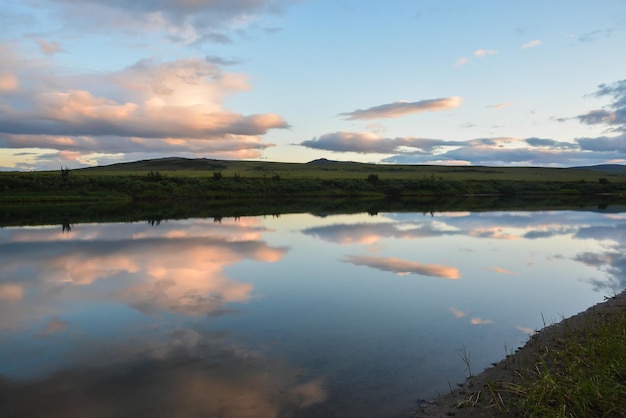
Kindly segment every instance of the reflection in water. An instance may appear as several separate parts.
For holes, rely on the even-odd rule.
[[[440,277],[450,279],[459,279],[460,275],[457,268],[438,265],[425,265],[415,262],[403,260],[393,257],[358,256],[352,255],[348,255],[345,260],[346,261],[356,265],[366,266],[383,271],[393,272],[398,275],[416,274],[420,275]]]
[[[23,299],[25,285],[36,290],[27,303],[42,306],[57,303],[49,298],[50,293],[72,297],[74,287],[91,285],[100,280],[106,279],[115,282],[115,291],[104,294],[93,290],[99,286],[92,286],[84,297],[98,299],[107,298],[124,302],[144,313],[169,312],[187,315],[203,315],[219,313],[226,304],[233,302],[247,302],[252,296],[253,286],[249,283],[241,283],[225,275],[223,271],[226,266],[248,259],[256,261],[277,262],[287,249],[271,247],[258,238],[261,231],[257,225],[233,224],[215,230],[212,224],[198,222],[187,225],[153,228],[142,225],[101,227],[93,225],[86,226],[82,234],[75,229],[73,233],[60,235],[57,231],[44,229],[16,230],[0,246],[0,277],[10,278],[11,282],[0,284],[0,299],[16,301]],[[27,319],[15,317],[15,309],[5,313],[1,307],[0,327],[9,325],[6,321],[12,321],[14,325]]]
[[[0,416],[173,416],[303,417],[408,416],[416,401],[447,391],[449,383],[463,380],[465,366],[459,359],[459,350],[471,352],[473,369],[484,367],[506,355],[502,347],[520,344],[546,321],[572,315],[626,287],[626,215],[620,213],[550,212],[512,212],[386,213],[319,217],[303,214],[274,217],[251,217],[117,224],[68,224],[61,227],[16,227],[0,229],[0,408]],[[409,274],[457,280],[397,280],[396,276]]]
[[[169,334],[165,342],[151,346],[144,341],[141,348],[135,347],[110,346],[106,353],[97,349],[90,359],[83,358],[80,366],[47,376],[40,380],[25,382],[4,380],[0,382],[0,390],[4,399],[11,400],[0,404],[0,416],[44,416],[67,417],[143,416],[166,417],[181,416],[250,417],[269,418],[297,411],[324,401],[326,397],[323,380],[308,378],[279,363],[273,364],[259,355],[219,344],[219,336],[185,330]]]

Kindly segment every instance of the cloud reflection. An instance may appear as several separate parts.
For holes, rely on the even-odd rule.
[[[450,307],[449,309],[456,318],[463,318],[468,315],[468,313],[460,310],[460,309],[454,307]]]
[[[116,416],[149,416],[153,417],[190,416],[275,418],[281,416],[292,416],[300,410],[325,401],[327,397],[324,380],[318,377],[308,376],[303,371],[265,358],[261,355],[227,343],[222,336],[188,329],[180,329],[158,340],[138,340],[135,347],[132,341],[106,343],[98,339],[77,345],[73,367],[33,381],[16,381],[0,377],[0,391],[3,395],[0,411],[0,416],[43,416],[54,410],[55,416],[88,416],[93,417]]]
[[[71,238],[55,241],[58,231],[47,229],[21,230],[8,236],[8,240],[0,244],[0,300],[20,301],[28,288],[33,290],[29,304],[51,304],[46,295],[55,293],[67,298],[83,297],[100,299],[109,298],[124,302],[144,313],[169,312],[186,315],[213,315],[226,312],[225,305],[234,302],[246,302],[252,298],[253,284],[237,282],[224,273],[225,267],[247,260],[273,263],[280,260],[287,250],[283,248],[272,247],[259,239],[261,231],[257,224],[219,225],[202,221],[174,223],[157,228],[145,225],[91,225],[74,227]],[[97,281],[110,281],[106,294],[98,294],[94,287]],[[16,309],[5,315],[14,317]],[[5,314],[1,305],[0,314]]]
[[[493,324],[494,322],[493,320],[489,319],[485,319],[477,317],[473,317],[475,318],[471,318],[470,323],[473,325],[482,325]]]
[[[388,272],[392,272],[399,275],[415,274],[429,276],[440,277],[450,279],[459,279],[461,276],[457,268],[433,264],[426,265],[393,257],[362,256],[348,255],[344,261],[357,265],[365,266],[379,270]]]
[[[600,253],[596,253],[588,252],[577,254],[574,260],[582,263],[588,266],[594,267],[598,270],[605,273],[607,278],[605,280],[597,279],[592,279],[588,280],[593,284],[595,290],[600,290],[604,289],[609,290],[616,294],[626,289],[626,245],[613,246],[610,250]]]
[[[339,224],[303,229],[304,234],[313,236],[328,242],[331,242],[343,245],[356,244],[373,244],[384,238],[409,239],[425,238],[458,234],[458,231],[439,228],[443,224],[435,222],[427,222],[429,223],[417,224],[368,223],[352,224]]]
[[[24,289],[20,285],[9,283],[5,284],[0,284],[0,301],[13,302],[17,302],[21,300],[24,294]]]
[[[66,332],[69,323],[68,321],[64,321],[58,318],[51,318],[48,322],[45,328],[41,333],[41,335],[48,335]]]
[[[517,272],[512,272],[500,267],[492,267],[490,268],[486,268],[486,270],[492,271],[500,274],[509,275],[519,275],[519,273]]]

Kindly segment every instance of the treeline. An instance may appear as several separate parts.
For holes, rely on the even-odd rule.
[[[218,171],[207,177],[194,177],[172,176],[153,171],[142,175],[75,175],[66,169],[59,173],[0,173],[0,201],[56,201],[109,200],[142,201],[235,198],[338,197],[421,197],[433,196],[444,197],[468,195],[529,196],[554,195],[596,195],[626,192],[626,184],[612,183],[605,178],[599,178],[597,182],[580,181],[576,182],[505,180],[447,180],[433,176],[410,179],[384,179],[375,174],[368,175],[361,179],[285,179],[276,174],[265,177],[243,177],[237,174],[227,177]]]

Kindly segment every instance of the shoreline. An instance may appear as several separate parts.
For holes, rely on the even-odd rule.
[[[626,289],[622,292],[579,313],[554,324],[545,327],[532,335],[526,343],[512,354],[508,355],[502,360],[478,374],[470,377],[456,389],[449,393],[443,394],[432,400],[422,403],[411,418],[440,418],[453,416],[458,418],[471,417],[494,417],[505,416],[496,407],[496,402],[501,402],[505,404],[512,398],[511,394],[504,391],[499,391],[498,388],[511,383],[520,383],[521,379],[518,373],[521,369],[526,369],[539,358],[539,353],[546,349],[557,349],[563,344],[562,339],[568,332],[592,328],[610,313],[619,310],[626,311]],[[498,399],[494,400],[494,388]],[[516,416],[513,410],[513,414],[507,416]]]

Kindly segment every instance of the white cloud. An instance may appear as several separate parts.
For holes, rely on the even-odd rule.
[[[491,55],[495,55],[499,52],[495,50],[491,50],[479,49],[474,52],[474,55],[481,58],[484,57]]]
[[[457,59],[454,64],[455,67],[459,67],[469,62],[470,61],[468,58],[464,57],[461,57]]]
[[[540,45],[541,45],[541,40],[537,39],[528,42],[522,45],[522,48],[525,49],[536,47]]]

